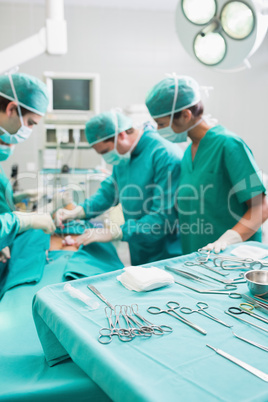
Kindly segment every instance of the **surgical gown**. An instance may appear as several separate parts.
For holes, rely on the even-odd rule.
[[[13,201],[13,192],[12,187],[9,180],[6,175],[1,165],[0,166],[0,214],[13,211],[15,209]]]
[[[121,203],[123,211],[125,222],[121,227],[123,234],[122,240],[129,243],[132,266],[173,257],[181,254],[181,245],[178,232],[178,217],[176,207],[176,191],[178,187],[182,153],[179,147],[161,138],[151,126],[147,126],[131,156],[129,163],[113,167],[112,175],[102,182],[100,189],[82,205],[86,213],[86,218],[93,218],[113,206]]]
[[[19,225],[19,220],[15,214],[10,213],[6,213],[4,214],[0,214],[0,250],[7,246],[10,246],[14,240],[19,230],[20,224]]]
[[[258,167],[250,150],[241,138],[235,135],[222,126],[218,125],[209,130],[201,140],[193,162],[191,152],[191,145],[186,149],[181,168],[181,177],[178,195],[179,218],[183,253],[190,253],[216,240],[226,231],[236,225],[248,209],[246,201],[266,191]],[[261,230],[259,229],[249,240],[261,241]]]

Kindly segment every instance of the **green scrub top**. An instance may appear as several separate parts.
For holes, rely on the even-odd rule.
[[[0,166],[0,214],[1,214],[14,211],[15,209],[13,201],[13,190],[9,180],[6,175],[1,165]]]
[[[178,232],[178,219],[176,207],[176,191],[179,181],[182,152],[179,147],[160,137],[151,126],[147,126],[131,156],[131,160],[126,164],[114,166],[112,175],[102,182],[100,189],[82,205],[86,213],[86,218],[91,218],[100,214],[120,202],[122,206],[125,222],[121,227],[123,234],[122,240],[129,243],[130,252],[132,265],[138,265],[173,257],[181,254],[181,245]]]
[[[20,224],[19,225],[19,220],[15,214],[10,213],[0,214],[0,250],[7,246],[10,246],[13,242],[19,230]]]
[[[193,162],[191,152],[191,144],[186,150],[181,167],[181,177],[178,195],[178,205],[183,254],[191,253],[208,244],[215,241],[226,231],[236,225],[248,209],[246,201],[266,191],[259,169],[250,150],[243,140],[219,124],[209,130],[201,140]],[[249,240],[261,241],[261,230],[259,229]]]

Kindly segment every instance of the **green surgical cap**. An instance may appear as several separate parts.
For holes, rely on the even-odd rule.
[[[170,115],[173,113],[175,113],[190,107],[196,104],[200,101],[200,92],[198,83],[192,78],[187,76],[175,76],[166,78],[161,81],[154,86],[149,92],[146,98],[145,102],[148,109],[150,113],[153,118],[157,118]],[[178,84],[178,92],[176,101],[173,109],[173,105],[176,85],[176,81]]]
[[[131,119],[121,113],[117,112],[105,112],[91,118],[86,124],[85,132],[86,136],[88,142],[91,146],[95,144],[103,141],[109,138],[115,137],[115,135],[121,132],[132,128],[133,124]]]
[[[36,77],[21,73],[16,74],[12,74],[12,78],[19,104],[24,108],[30,111],[39,115],[44,115],[47,109],[49,101],[48,92],[46,85]],[[0,75],[0,96],[8,99],[12,101],[16,100],[13,93],[9,77],[6,73],[5,75]]]

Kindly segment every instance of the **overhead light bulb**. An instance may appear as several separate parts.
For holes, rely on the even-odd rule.
[[[182,3],[182,9],[185,15],[188,20],[195,24],[202,25],[207,23],[215,16],[216,12],[216,4],[215,0],[183,0]]]
[[[207,65],[211,66],[215,65],[219,63],[224,59],[226,52],[226,43],[222,35],[218,33],[214,32],[209,32],[205,35],[201,31],[196,37],[194,41],[194,51],[195,55],[198,59],[198,60]]]
[[[252,32],[254,28],[255,20],[254,14],[252,10],[248,5],[243,2],[239,1],[231,1],[224,6],[222,10],[220,18],[221,20],[222,27],[226,34],[230,36],[231,38],[239,40],[240,39],[244,39],[249,36]]]

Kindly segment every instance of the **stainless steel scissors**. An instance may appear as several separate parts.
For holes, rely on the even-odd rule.
[[[152,314],[158,314],[165,313],[175,318],[189,326],[196,330],[204,335],[208,334],[205,330],[181,316],[176,310],[180,308],[180,304],[174,301],[170,301],[166,304],[168,308],[169,309],[165,310],[155,306],[148,307],[147,311]]]
[[[100,343],[104,344],[108,344],[112,341],[112,337],[115,335],[123,342],[128,342],[132,340],[134,336],[132,334],[130,330],[126,329],[120,327],[120,320],[119,316],[116,311],[116,307],[120,307],[115,305],[113,310],[109,307],[105,307],[105,313],[109,324],[109,328],[101,328],[99,332],[99,334],[100,334],[98,339]],[[115,324],[113,324],[112,319],[112,313],[114,310],[115,318]],[[108,310],[110,310],[110,313],[108,313]],[[118,328],[115,327],[118,325]]]
[[[259,320],[268,324],[268,319],[264,318],[261,316],[252,312],[252,311],[254,308],[254,306],[249,304],[250,303],[242,303],[241,302],[240,307],[231,307],[227,310],[231,313],[236,315],[245,314],[246,314],[255,318]]]
[[[229,328],[233,327],[229,325],[220,320],[206,311],[204,310],[208,309],[209,305],[206,303],[201,301],[196,303],[197,309],[195,310],[188,307],[181,307],[180,310],[182,313],[187,314],[198,313],[223,325]]]

